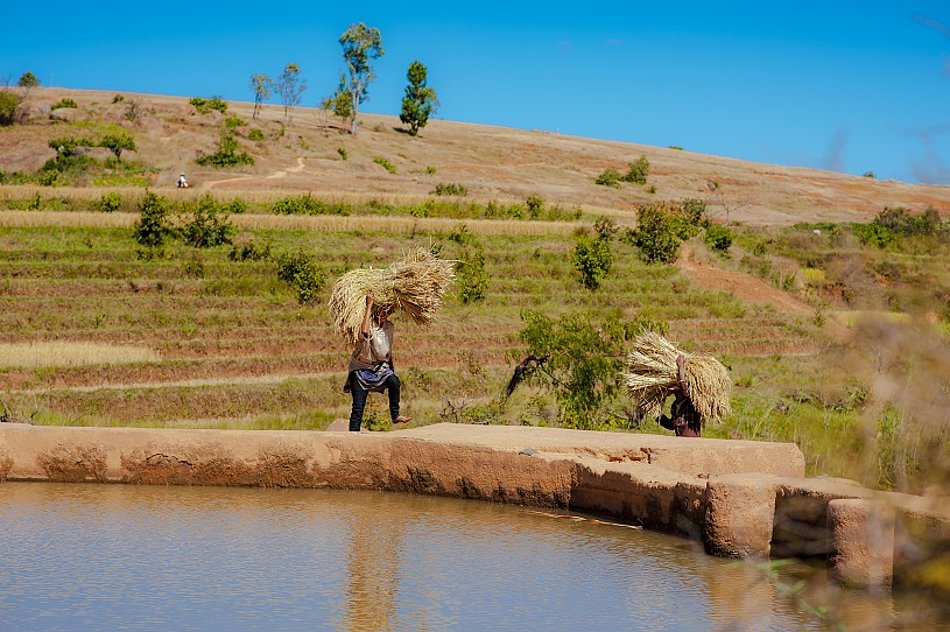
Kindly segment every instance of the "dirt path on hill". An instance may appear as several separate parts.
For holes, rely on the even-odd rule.
[[[760,305],[769,305],[784,313],[804,317],[814,317],[817,312],[816,308],[770,285],[761,279],[745,273],[719,268],[710,263],[698,260],[692,250],[684,244],[680,256],[675,265],[689,279],[705,288],[731,293],[744,302]],[[829,319],[822,328],[824,332],[833,338],[844,340],[849,337],[849,330],[837,322]]]
[[[691,249],[684,244],[676,266],[690,279],[705,288],[728,292],[745,302],[762,305],[770,305],[783,312],[805,316],[814,316],[816,312],[815,308],[772,286],[760,279],[745,273],[723,269],[697,259]]]
[[[235,177],[205,181],[201,184],[201,188],[213,188],[218,185],[231,182],[235,182],[250,179],[254,179],[271,180],[285,178],[289,174],[294,174],[302,172],[305,168],[305,163],[303,157],[297,157],[297,166],[284,170],[279,170],[267,175],[262,178],[254,174],[245,174]]]

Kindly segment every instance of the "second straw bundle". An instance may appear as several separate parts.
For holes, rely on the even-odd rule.
[[[693,355],[682,352],[661,336],[653,332],[645,332],[635,339],[632,352],[628,355],[627,368],[623,376],[625,384],[638,412],[646,418],[659,415],[665,401],[670,394],[670,388],[676,386],[678,376],[676,360],[680,354],[685,356],[684,371],[690,399],[703,420],[720,421],[730,410],[731,381],[725,367],[712,356]]]
[[[427,325],[433,320],[442,304],[444,293],[454,278],[454,262],[437,258],[427,250],[419,248],[410,252],[400,261],[381,269],[355,269],[342,275],[333,286],[328,306],[337,328],[349,344],[355,344],[359,339],[359,334],[365,310],[365,296],[373,294],[375,304],[380,309],[392,309],[402,311],[416,323]]]

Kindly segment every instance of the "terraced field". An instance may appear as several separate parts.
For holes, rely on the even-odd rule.
[[[246,262],[229,260],[229,246],[204,251],[171,244],[160,258],[142,259],[129,228],[89,226],[23,226],[0,228],[0,343],[67,341],[145,347],[159,353],[160,361],[113,364],[107,356],[85,365],[33,369],[10,367],[0,370],[0,388],[7,406],[49,423],[255,426],[276,418],[293,427],[320,427],[348,411],[349,399],[340,391],[348,353],[334,332],[323,299],[312,305],[299,305],[290,289],[276,278],[274,261]],[[530,309],[556,315],[572,309],[599,313],[618,309],[627,320],[639,315],[669,322],[671,337],[689,349],[737,358],[812,353],[818,348],[815,327],[765,308],[744,305],[726,294],[694,286],[671,267],[645,266],[630,247],[614,241],[616,259],[612,274],[597,293],[581,289],[569,259],[574,237],[555,228],[549,235],[499,234],[491,224],[477,238],[484,248],[490,283],[486,300],[469,306],[450,293],[442,319],[429,329],[399,323],[396,362],[406,384],[406,408],[422,423],[437,421],[446,400],[489,400],[498,394],[517,355],[522,310]],[[459,246],[421,220],[408,232],[256,229],[249,231],[257,241],[269,243],[275,254],[300,250],[315,256],[330,281],[353,266],[385,266],[412,246],[441,247],[445,257],[459,257]]]

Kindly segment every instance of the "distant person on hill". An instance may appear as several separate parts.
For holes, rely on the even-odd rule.
[[[662,415],[656,420],[664,428],[674,431],[676,436],[693,437],[701,437],[702,419],[689,397],[688,383],[685,378],[685,356],[681,354],[677,357],[677,385],[669,388],[675,398],[671,408],[671,416]]]
[[[394,371],[392,359],[393,324],[388,320],[391,310],[374,307],[374,299],[372,295],[367,295],[365,311],[360,331],[360,339],[353,351],[349,363],[347,380],[343,390],[352,394],[352,405],[349,423],[349,432],[360,432],[366,401],[369,393],[388,391],[390,415],[394,424],[408,423],[411,419],[400,414],[400,380]]]
[[[177,184],[178,188],[189,188],[189,184],[187,179],[184,173],[181,173],[178,179]]]

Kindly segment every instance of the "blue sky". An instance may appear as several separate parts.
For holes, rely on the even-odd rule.
[[[859,175],[871,170],[879,178],[950,184],[950,3],[946,0],[755,2],[594,2],[563,5],[547,2],[369,2],[327,4],[312,2],[145,3],[105,1],[96,3],[48,2],[38,5],[14,1],[4,8],[0,58],[0,77],[14,81],[28,69],[48,86],[252,100],[248,77],[258,71],[276,77],[288,62],[297,62],[308,85],[301,104],[312,107],[335,89],[342,66],[338,37],[350,24],[361,21],[380,28],[386,54],[374,64],[378,75],[363,111],[398,115],[409,63],[417,58],[429,68],[429,84],[440,94],[439,118],[665,146],[676,145],[693,151],[771,163],[829,169]]]

